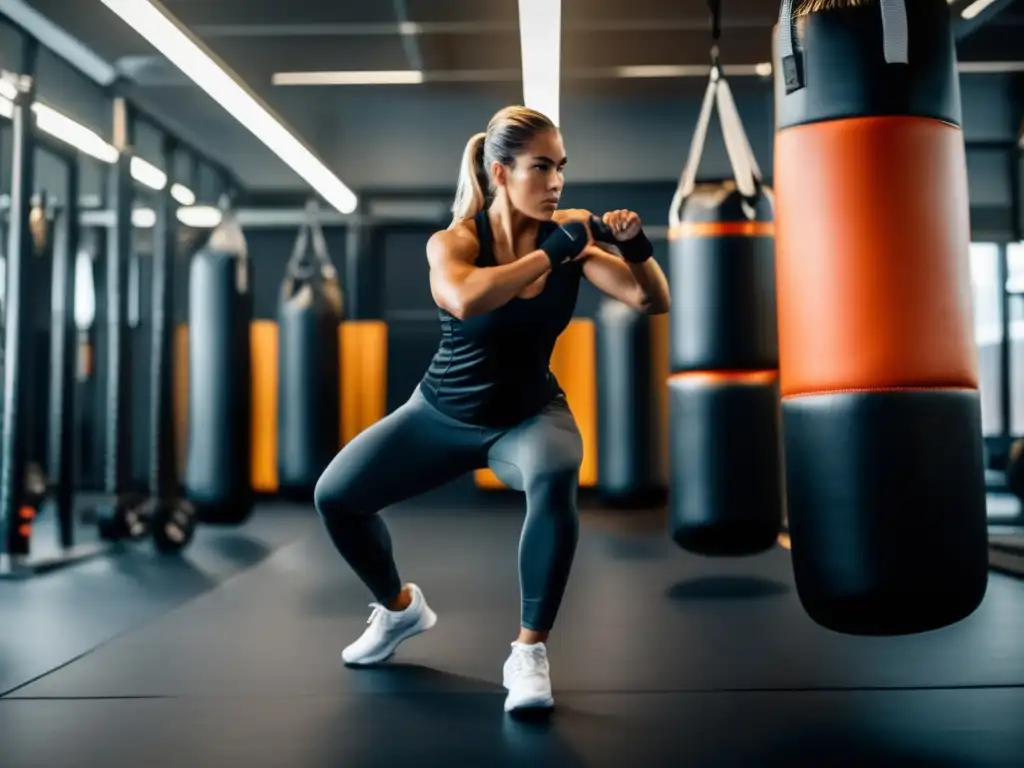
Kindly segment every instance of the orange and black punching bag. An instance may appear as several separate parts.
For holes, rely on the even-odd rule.
[[[670,505],[671,532],[675,542],[686,550],[704,555],[735,556],[757,553],[774,546],[782,525],[781,474],[779,454],[779,409],[771,196],[763,187],[753,199],[744,196],[733,182],[697,185],[684,204],[678,221],[670,230],[670,267],[672,292],[670,377],[669,381],[671,474]]]
[[[800,15],[802,5],[785,0],[778,23],[775,56],[776,133],[775,138],[776,257],[780,375],[788,515],[795,578],[800,599],[811,618],[828,629],[854,634],[903,634],[940,628],[965,618],[981,603],[987,584],[986,503],[976,345],[973,337],[969,255],[968,183],[954,43],[947,2],[872,1]]]
[[[754,554],[774,546],[782,525],[782,483],[779,453],[779,409],[773,239],[774,202],[771,192],[765,185],[726,80],[715,59],[685,166],[670,209],[670,284],[671,288],[669,406],[669,515],[671,536],[681,548],[702,555],[734,556]],[[734,177],[726,182],[695,183],[713,106],[717,111]]]

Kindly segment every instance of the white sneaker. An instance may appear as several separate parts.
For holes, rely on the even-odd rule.
[[[551,708],[554,704],[550,680],[550,672],[545,643],[527,644],[511,642],[512,651],[503,668],[503,685],[509,691],[503,708],[507,712],[529,708]]]
[[[377,603],[371,603],[372,612],[367,622],[370,626],[356,641],[342,651],[343,662],[353,666],[372,665],[383,661],[392,655],[400,644],[405,640],[431,628],[436,624],[437,616],[429,607],[420,589],[414,584],[408,584],[412,597],[411,604],[401,611],[392,611]]]

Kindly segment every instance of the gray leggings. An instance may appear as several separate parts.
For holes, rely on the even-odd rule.
[[[418,388],[404,405],[360,434],[340,451],[317,481],[314,501],[336,548],[379,602],[388,603],[400,593],[402,585],[393,557],[390,535],[377,511],[427,491],[475,469],[489,466],[508,487],[526,492],[526,515],[519,547],[519,571],[521,595],[521,625],[542,632],[552,628],[566,586],[578,539],[577,490],[583,442],[567,402],[560,396],[537,415],[509,429],[480,428],[448,417],[429,404]]]

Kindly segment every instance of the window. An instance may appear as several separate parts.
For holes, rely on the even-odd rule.
[[[1008,275],[1007,290],[1011,292],[1018,292],[1022,295],[1010,297],[1010,365],[1011,431],[1013,435],[1024,435],[1024,243],[1012,243],[1007,246]]]
[[[1001,293],[999,283],[999,267],[1000,247],[994,243],[972,243],[970,247],[970,268],[972,288],[975,337],[978,346],[980,387],[983,431],[985,435],[997,435],[1002,432],[1003,418],[1000,399],[1000,379],[1002,372],[1000,349],[1002,338]],[[1024,260],[1018,274],[1024,282]]]

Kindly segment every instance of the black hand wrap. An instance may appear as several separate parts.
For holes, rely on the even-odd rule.
[[[620,241],[616,239],[610,227],[594,214],[590,219],[590,230],[596,242],[609,244],[615,248],[628,263],[641,263],[653,256],[653,246],[642,230],[634,237],[625,241]]]
[[[547,237],[540,246],[540,250],[544,251],[551,262],[551,268],[554,269],[576,257],[588,245],[588,236],[586,227],[582,222],[574,221],[559,226]]]

